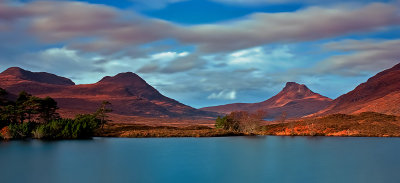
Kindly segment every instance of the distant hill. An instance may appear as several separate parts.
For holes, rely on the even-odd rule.
[[[383,71],[370,78],[366,82],[359,85],[353,90],[341,96],[336,99],[326,108],[315,114],[317,115],[322,115],[338,113],[352,114],[364,112],[369,111],[376,112],[393,115],[400,115],[400,64],[398,64],[393,67],[389,69]]]
[[[287,117],[300,117],[314,113],[328,106],[332,99],[321,95],[310,90],[307,86],[293,82],[288,82],[281,92],[267,100],[262,102],[256,103],[237,103],[217,106],[201,108],[203,110],[222,113],[229,113],[233,111],[246,111],[253,112],[259,110],[263,110],[267,111],[269,117],[276,117],[280,115],[284,112],[287,114]]]
[[[72,116],[78,113],[90,113],[95,111],[104,99],[112,103],[113,113],[122,116],[134,116],[163,118],[178,117],[191,118],[215,116],[215,113],[203,111],[190,107],[170,98],[164,96],[140,77],[135,74],[130,72],[118,74],[112,77],[106,76],[98,82],[93,84],[88,84],[76,85],[70,79],[58,76],[53,74],[41,72],[32,72],[15,67],[11,67],[0,74],[0,87],[11,93],[17,94],[23,90],[34,95],[41,97],[49,96],[53,98],[58,102],[60,109],[60,113],[65,116]]]

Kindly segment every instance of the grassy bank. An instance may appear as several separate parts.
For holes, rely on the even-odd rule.
[[[307,136],[345,136],[388,137],[400,137],[400,119],[396,116],[370,112],[366,112],[357,115],[335,114],[324,117],[294,121],[285,123],[266,125],[261,127],[257,133],[259,135],[284,135]]]
[[[99,129],[95,132],[95,136],[104,137],[209,137],[232,136],[238,136],[245,135],[247,134],[237,132],[227,131],[227,130],[211,128],[206,126],[192,126],[184,127],[162,126],[152,126],[133,124],[121,124],[111,123],[105,125],[103,129]]]

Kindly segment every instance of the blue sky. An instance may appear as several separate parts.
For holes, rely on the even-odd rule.
[[[33,71],[46,71],[70,78],[78,84],[83,84],[96,82],[105,76],[130,71],[138,74],[162,93],[167,96],[194,107],[201,107],[238,102],[257,102],[265,100],[279,92],[288,81],[298,82],[306,85],[314,91],[331,98],[335,98],[349,91],[375,74],[400,62],[400,0],[372,1],[368,0],[358,1],[333,0],[328,2],[313,0],[144,0],[88,0],[72,1],[0,0],[0,71],[15,65]]]

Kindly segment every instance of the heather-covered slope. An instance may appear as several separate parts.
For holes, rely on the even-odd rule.
[[[336,113],[341,113],[350,114],[363,112],[370,111],[388,114],[396,115],[400,115],[400,64],[398,64],[393,67],[389,69],[383,71],[370,78],[366,82],[359,85],[353,90],[341,96],[336,99],[325,109],[317,113],[317,115],[331,114]]]

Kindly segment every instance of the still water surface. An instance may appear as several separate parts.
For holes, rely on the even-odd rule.
[[[342,183],[400,183],[400,138],[362,138],[320,137],[285,137],[265,136],[263,137],[230,137],[208,138],[96,138],[92,140],[73,140],[48,142],[35,140],[21,141],[0,142],[0,182],[5,183],[11,182],[26,183],[64,183],[83,182],[87,183],[136,182],[183,182],[187,183],[202,182],[242,182],[246,183],[267,182]]]

